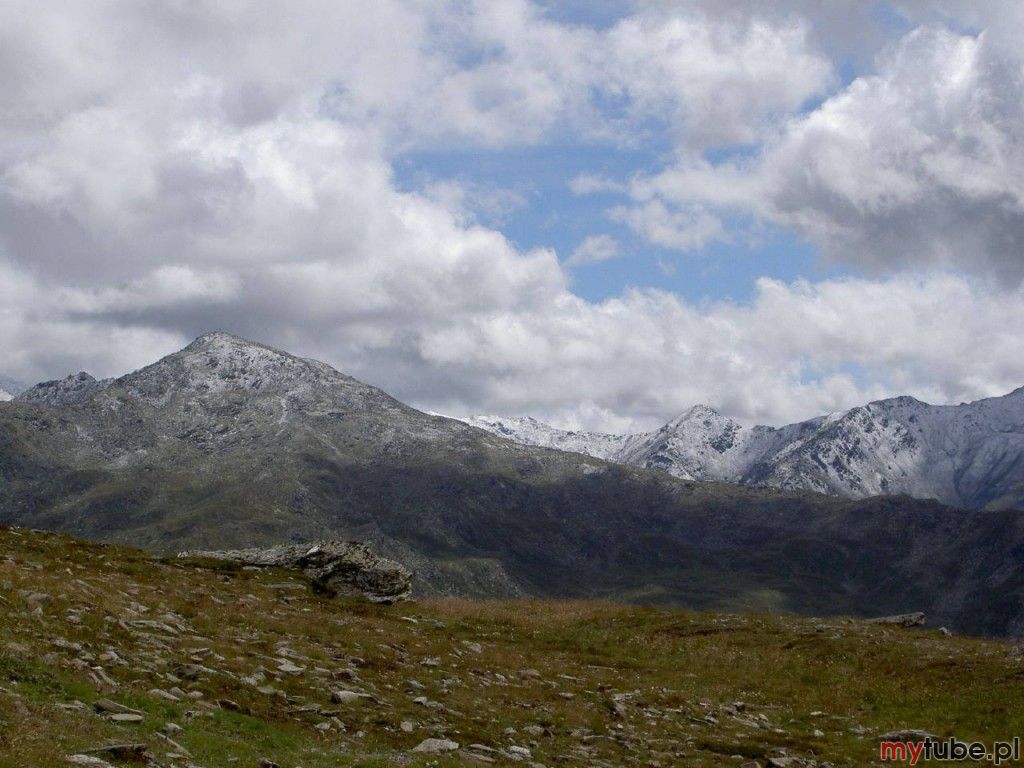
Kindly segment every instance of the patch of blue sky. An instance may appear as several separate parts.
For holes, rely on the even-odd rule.
[[[875,2],[871,7],[870,12],[872,20],[891,37],[900,37],[911,31],[915,25],[905,12],[891,2]]]
[[[755,224],[746,217],[727,217],[724,223],[727,239],[713,242],[689,252],[681,252],[653,246],[631,233],[620,230],[610,233],[622,242],[622,256],[616,259],[573,268],[573,291],[589,300],[598,301],[619,295],[627,287],[658,289],[675,293],[690,303],[697,304],[726,300],[741,303],[751,302],[756,296],[758,279],[766,276],[789,283],[801,279],[816,281],[846,274],[841,268],[823,263],[814,247],[787,230],[772,226]]]
[[[478,212],[481,223],[498,228],[521,249],[554,248],[561,258],[566,258],[585,237],[607,231],[612,226],[604,212],[621,197],[604,193],[577,195],[570,188],[570,181],[584,174],[623,181],[638,173],[653,173],[661,167],[659,159],[645,146],[642,150],[555,141],[541,146],[496,150],[476,148],[417,151],[405,154],[393,161],[396,182],[401,189],[422,190],[433,182],[451,180],[473,187],[510,192],[509,199],[519,198],[523,204],[495,214],[484,209]]]
[[[396,181],[401,189],[422,190],[435,181],[455,180],[472,188],[509,193],[496,196],[511,203],[505,209],[483,206],[477,212],[479,223],[497,228],[520,249],[552,248],[564,262],[588,236],[609,235],[620,244],[621,256],[592,264],[582,264],[572,268],[573,290],[588,301],[599,301],[621,295],[627,288],[652,288],[674,292],[690,302],[725,300],[745,302],[755,297],[757,278],[768,276],[788,282],[801,278],[816,280],[841,274],[838,268],[822,264],[813,247],[786,230],[757,223],[742,215],[728,216],[723,220],[726,238],[685,253],[654,246],[608,215],[609,209],[629,201],[614,191],[577,195],[568,187],[571,180],[585,174],[623,182],[638,173],[655,173],[665,160],[645,143],[642,150],[555,142],[541,146],[498,150],[475,148],[416,151],[394,160]],[[744,147],[729,152],[753,152]]]
[[[633,10],[632,4],[623,0],[540,0],[539,4],[547,17],[556,22],[586,26],[598,29],[609,28]]]

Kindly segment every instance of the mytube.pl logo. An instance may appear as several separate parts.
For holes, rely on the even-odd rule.
[[[959,761],[963,760],[986,761],[999,766],[1005,761],[1020,760],[1021,746],[1021,737],[1016,737],[1009,741],[998,741],[989,746],[980,742],[963,742],[951,737],[945,740],[927,739],[916,741],[881,741],[880,746],[880,760],[885,761],[902,762],[914,766],[922,760],[933,761]]]

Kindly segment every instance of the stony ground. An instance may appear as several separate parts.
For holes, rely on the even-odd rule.
[[[697,614],[589,603],[425,601],[383,606],[317,596],[299,574],[276,570],[251,570],[203,561],[156,560],[140,553],[22,529],[0,529],[0,767],[74,765],[252,767],[522,765],[541,766],[857,766],[877,764],[879,733],[907,728],[988,741],[1024,734],[1024,659],[1012,643],[952,637],[935,630],[908,630],[839,619]]]

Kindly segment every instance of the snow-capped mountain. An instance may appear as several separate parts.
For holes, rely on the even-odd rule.
[[[570,450],[634,466],[661,469],[686,480],[712,480],[813,491],[857,498],[883,494],[905,494],[969,508],[1024,508],[1024,386],[1008,395],[955,406],[933,406],[910,397],[893,398],[777,428],[763,426],[745,427],[706,406],[696,406],[654,432],[621,436],[560,430],[528,418],[471,417],[465,421],[503,437],[527,444]]]
[[[530,417],[520,417],[506,418],[478,415],[465,418],[460,420],[517,443],[585,454],[599,458],[616,461],[632,436],[588,432],[580,432],[558,429]]]
[[[0,402],[6,402],[12,400],[14,396],[6,390],[0,387]]]

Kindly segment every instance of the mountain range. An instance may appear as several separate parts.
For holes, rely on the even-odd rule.
[[[468,417],[464,421],[516,442],[573,451],[633,466],[662,470],[682,479],[720,481],[823,493],[855,498],[895,493],[934,499],[953,506],[975,509],[1024,508],[1024,386],[1007,395],[954,406],[934,406],[904,395],[777,428],[766,426],[746,427],[707,406],[698,405],[651,433],[618,435],[560,430],[530,418]]]
[[[518,595],[583,596],[704,608],[864,615],[926,610],[932,621],[973,633],[1024,634],[1024,519],[1017,511],[963,510],[901,495],[849,500],[805,491],[690,480],[572,452],[520,444],[456,420],[421,412],[328,366],[224,333],[210,333],[146,368],[115,379],[98,380],[84,373],[37,385],[0,406],[0,523],[63,530],[83,537],[130,544],[159,552],[229,548],[333,538],[357,539],[412,568],[420,593],[505,597]]]

